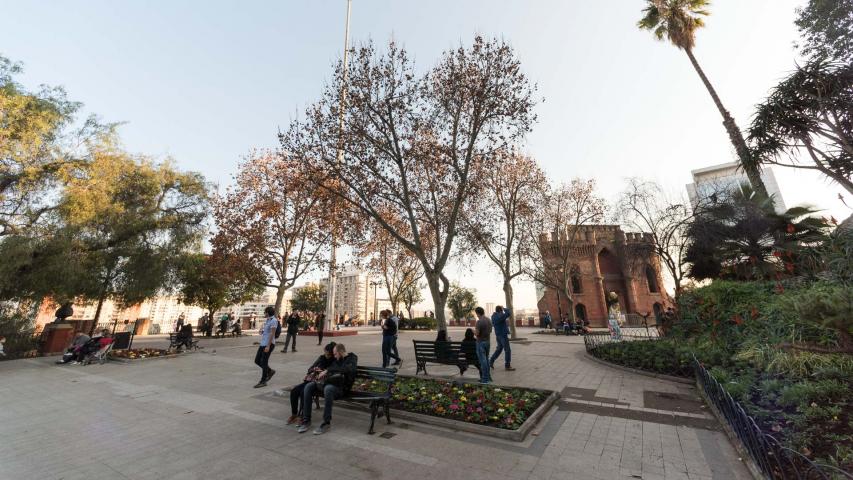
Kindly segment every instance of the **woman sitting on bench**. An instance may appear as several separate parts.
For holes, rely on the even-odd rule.
[[[302,424],[300,413],[305,406],[302,403],[305,386],[312,382],[316,381],[319,372],[326,370],[332,363],[334,359],[334,352],[335,342],[331,342],[324,347],[324,353],[318,357],[308,370],[304,378],[302,383],[292,388],[290,394],[292,414],[287,421],[287,425],[295,424],[300,425]],[[307,408],[311,408],[310,403]]]

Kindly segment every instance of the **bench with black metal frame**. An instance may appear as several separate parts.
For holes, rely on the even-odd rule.
[[[170,342],[169,349],[177,349],[185,343],[178,333],[170,333],[169,338]],[[192,349],[197,350],[200,348],[198,344],[198,340],[191,336],[189,343],[191,344],[186,349]]]
[[[479,370],[480,366],[476,354],[475,345],[449,341],[443,342],[413,340],[416,364],[416,375],[422,371],[425,375],[427,374],[426,367],[427,363],[450,365],[458,367],[462,376],[470,364]]]
[[[356,374],[353,389],[348,394],[337,399],[346,401],[361,402],[367,402],[371,413],[371,420],[368,434],[374,434],[374,426],[377,416],[385,415],[388,424],[391,424],[390,413],[391,388],[396,379],[397,369],[377,367],[357,366]],[[382,392],[359,391],[355,388],[365,381],[375,381],[386,384],[386,389]],[[317,388],[314,392],[313,400],[316,408],[320,408],[319,399],[323,394],[323,388]]]

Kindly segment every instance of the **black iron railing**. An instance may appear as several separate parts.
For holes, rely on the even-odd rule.
[[[776,480],[853,480],[853,475],[833,466],[815,463],[803,455],[782,445],[775,437],[762,431],[753,418],[747,414],[742,405],[734,399],[693,355],[691,366],[698,385],[703,391],[708,402],[719,412],[720,420],[725,422],[732,435],[736,437],[751,458],[755,466],[765,478]],[[584,337],[585,350],[592,356],[605,360],[610,360],[610,356],[605,353],[607,349],[618,348],[616,344],[628,341],[654,341],[660,338],[655,336],[629,335],[622,334],[622,340],[613,339],[609,334],[591,334]]]
[[[756,466],[767,479],[802,479],[806,480],[819,479],[853,479],[853,475],[832,466],[815,463],[799,453],[781,445],[777,439],[761,430],[752,417],[747,414],[739,402],[735,401],[731,396],[694,356],[693,367],[698,384],[704,392],[707,400],[711,403],[750,456]]]

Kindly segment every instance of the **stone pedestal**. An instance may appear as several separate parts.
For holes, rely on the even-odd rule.
[[[62,353],[70,342],[73,335],[74,329],[69,323],[53,323],[45,325],[44,336],[44,341],[41,353],[47,355],[58,353]]]

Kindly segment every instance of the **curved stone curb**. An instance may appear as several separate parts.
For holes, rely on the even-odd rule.
[[[129,364],[135,363],[147,360],[154,360],[172,358],[177,358],[187,354],[191,354],[196,352],[182,352],[184,353],[177,354],[157,356],[129,359],[130,358],[108,356],[106,360],[118,363]]]
[[[537,408],[518,429],[512,430],[471,423],[453,419],[439,417],[391,408],[391,419],[402,419],[447,428],[453,430],[471,433],[518,442],[522,442],[526,437],[544,418],[550,412],[552,406],[560,399],[560,393],[551,390],[549,394]],[[369,408],[365,404],[357,402],[351,402],[344,400],[336,400],[334,405],[356,411],[369,412]],[[274,391],[273,396],[287,397],[282,393],[290,389],[285,388]],[[377,418],[377,428],[385,424],[381,413]],[[527,389],[531,390],[547,391],[549,390]]]
[[[627,372],[650,377],[657,378],[674,382],[691,385],[695,384],[695,380],[689,378],[679,377],[663,374],[651,372],[623,366],[602,360],[594,356],[588,352],[586,352],[587,358],[602,365]]]

